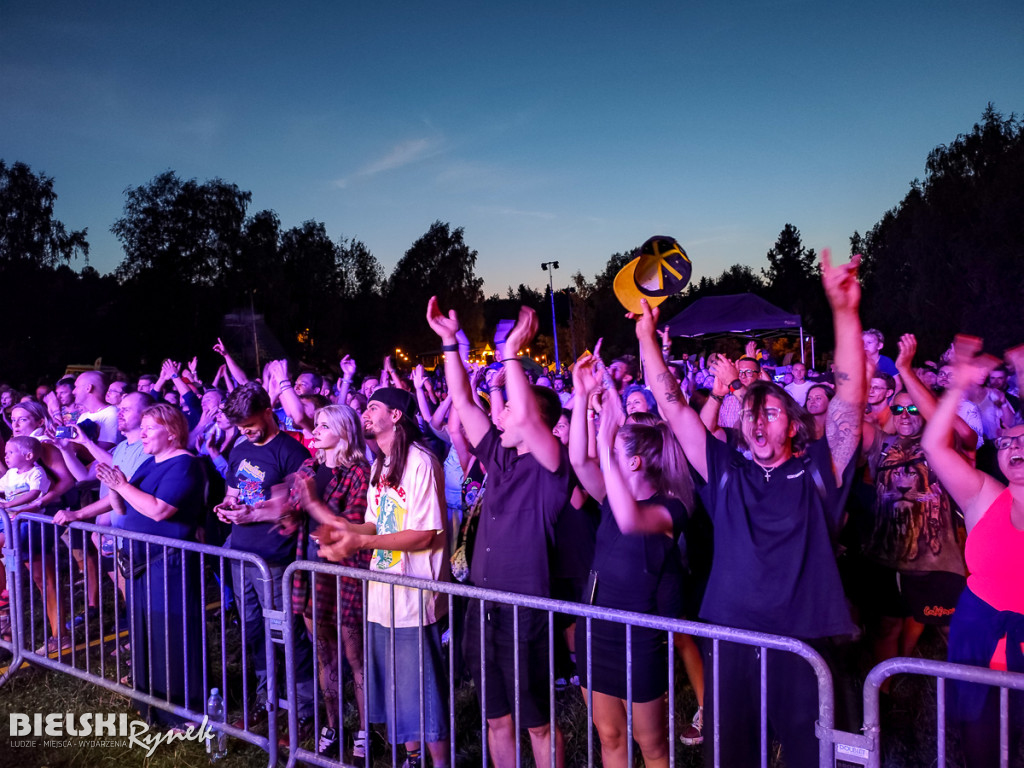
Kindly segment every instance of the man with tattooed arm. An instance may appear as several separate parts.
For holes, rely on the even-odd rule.
[[[647,306],[637,320],[636,331],[658,406],[679,441],[687,459],[705,483],[700,493],[714,524],[714,558],[700,617],[712,623],[801,638],[829,659],[831,638],[853,633],[833,551],[855,463],[866,399],[865,359],[859,314],[860,288],[857,277],[858,256],[847,264],[832,266],[828,249],[822,251],[822,277],[834,320],[836,396],[829,405],[825,440],[813,441],[799,415],[800,407],[776,383],[762,381],[750,383],[743,395],[738,427],[753,460],[711,436],[697,413],[690,409],[662,359],[656,336],[658,311]],[[767,651],[767,715],[770,727],[781,743],[786,766],[818,766],[816,677],[808,664],[793,654]],[[765,746],[759,744],[760,697],[759,648],[721,643],[719,656],[720,762],[726,766],[756,765]],[[714,669],[708,645],[705,661],[705,729],[713,728]],[[713,740],[705,740],[708,764],[712,763]]]

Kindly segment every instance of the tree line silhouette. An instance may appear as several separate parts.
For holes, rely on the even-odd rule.
[[[526,303],[550,319],[550,292],[523,285],[486,298],[476,270],[479,253],[467,244],[464,229],[439,220],[414,242],[388,275],[363,242],[342,236],[332,240],[322,222],[310,221],[285,229],[275,211],[248,212],[251,194],[222,179],[182,180],[171,170],[125,192],[124,212],[111,227],[125,253],[114,274],[101,274],[88,264],[87,230],[69,232],[53,215],[54,180],[21,163],[0,161],[0,283],[4,288],[7,328],[0,336],[0,378],[27,389],[41,374],[51,380],[70,363],[90,363],[96,358],[133,373],[159,368],[160,358],[209,353],[210,342],[225,329],[225,315],[261,314],[289,357],[330,371],[344,353],[366,364],[401,346],[414,354],[431,353],[437,345],[421,318],[429,296],[438,294],[442,306],[456,309],[469,336],[478,343],[490,338],[499,319],[514,317],[517,306]],[[923,180],[915,179],[906,195],[869,232],[852,234],[849,251],[863,254],[864,323],[893,338],[906,331],[918,332],[924,356],[936,356],[959,330],[984,336],[995,352],[1024,339],[1020,321],[1024,281],[1024,128],[1016,115],[1003,116],[990,104],[974,128],[928,154]],[[750,291],[803,318],[805,328],[823,341],[831,338],[829,315],[818,275],[817,254],[803,245],[798,227],[786,222],[760,270],[737,263],[717,277],[703,277],[661,306],[667,319],[700,297]],[[633,248],[612,254],[601,271],[589,278],[578,271],[554,294],[563,363],[602,337],[611,355],[632,350],[636,342],[611,289],[616,272],[632,257]],[[549,319],[545,320],[533,352],[554,359]],[[70,266],[80,257],[86,264],[77,272]]]

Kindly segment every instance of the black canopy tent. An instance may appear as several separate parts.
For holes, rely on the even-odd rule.
[[[801,359],[803,359],[804,335],[800,316],[786,312],[767,301],[751,293],[702,297],[663,325],[672,337],[716,337],[730,335],[738,335],[756,338],[765,338],[791,334],[800,336]],[[812,341],[812,368],[814,364],[813,339]]]

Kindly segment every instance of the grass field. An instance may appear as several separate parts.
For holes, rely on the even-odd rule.
[[[36,738],[36,747],[13,747],[8,728],[9,713],[91,712],[126,713],[131,720],[137,716],[128,698],[62,673],[31,667],[20,672],[0,690],[0,768],[120,766],[154,768],[210,765],[203,745],[192,742],[158,746],[151,758],[137,747],[83,747],[74,736],[67,745],[45,747],[44,739]],[[894,678],[891,700],[883,707],[883,764],[889,768],[932,768],[935,764],[936,715],[934,679],[907,676]],[[566,740],[567,765],[573,768],[587,764],[589,726],[585,704],[577,687],[556,694],[558,718]],[[479,704],[471,684],[465,684],[455,692],[457,768],[481,765],[481,741]],[[237,713],[242,667],[239,653],[220,655],[221,617],[216,605],[207,614],[210,647],[208,655],[212,675],[220,678],[220,663],[226,664],[229,683],[229,710]],[[219,763],[226,768],[267,764],[264,751],[232,738],[227,758]],[[677,734],[696,708],[693,691],[685,681],[681,663],[676,664],[678,676],[675,693],[676,730]],[[675,757],[678,768],[694,768],[704,765],[702,749],[675,744]],[[918,652],[928,658],[945,658],[945,641],[937,631],[927,631]],[[376,743],[374,768],[384,768],[391,764],[391,751],[380,737]],[[96,644],[89,653],[90,664],[98,670],[100,655],[114,646],[110,637],[102,649]],[[358,726],[350,688],[346,716],[346,732]],[[952,737],[946,746],[950,765],[961,765],[957,743]],[[226,622],[229,648],[239,645],[238,630]],[[106,675],[113,681],[119,671],[108,657]],[[528,737],[523,737],[524,764],[531,765]],[[769,763],[777,768],[784,765],[776,747]],[[853,722],[860,722],[856,702],[859,682],[851,686],[856,714]],[[600,765],[600,747],[595,734],[593,744],[595,764]],[[75,663],[84,667],[85,654],[80,649]],[[286,753],[281,749],[282,765]]]

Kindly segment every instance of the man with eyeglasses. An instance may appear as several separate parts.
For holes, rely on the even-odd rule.
[[[867,398],[866,415],[866,421],[885,434],[894,434],[895,430],[889,408],[890,400],[895,393],[896,386],[894,378],[889,374],[876,370],[869,381]]]
[[[646,305],[637,323],[637,335],[659,409],[704,485],[700,493],[714,525],[714,558],[700,617],[713,623],[800,638],[829,658],[835,636],[851,635],[854,630],[840,581],[834,549],[859,446],[866,399],[865,359],[859,314],[860,286],[857,277],[858,256],[848,264],[832,266],[829,250],[822,250],[822,279],[832,311],[835,334],[836,395],[829,405],[825,439],[813,441],[805,411],[778,385],[747,375],[740,410],[740,430],[753,460],[711,436],[698,415],[688,407],[676,381],[663,362],[655,333],[659,313]],[[755,765],[759,762],[760,684],[761,659],[757,648],[722,643],[718,652],[718,681],[709,646],[705,653],[704,729],[714,733],[715,694],[719,696],[720,756],[722,765]],[[768,668],[767,720],[782,745],[786,766],[818,766],[818,742],[815,731],[818,710],[816,678],[805,663],[790,654],[768,653],[764,660]],[[714,743],[705,739],[706,763],[712,763]],[[744,369],[753,371],[754,366],[741,359]]]
[[[760,364],[754,357],[745,356],[736,361],[736,378],[728,384],[729,391],[720,402],[718,417],[718,423],[721,428],[730,429],[738,426],[739,417],[742,401],[748,387],[760,378],[761,368]]]

